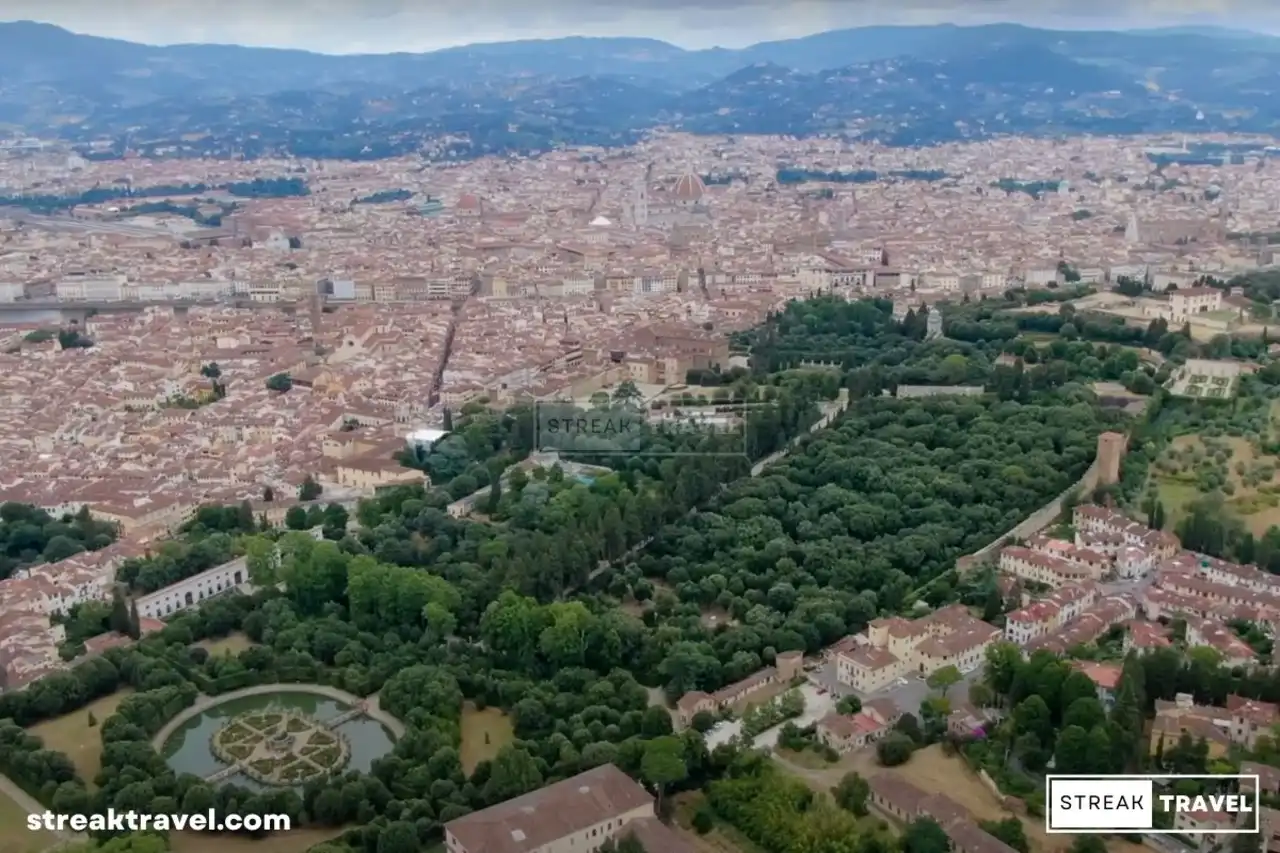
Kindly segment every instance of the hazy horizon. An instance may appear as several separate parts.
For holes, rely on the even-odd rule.
[[[6,0],[4,18],[50,23],[75,32],[151,44],[225,44],[296,49],[337,55],[429,51],[470,44],[580,36],[655,38],[687,49],[740,48],[759,42],[795,38],[830,30],[879,25],[981,24],[1002,22],[1069,30],[1094,29],[1121,30],[1189,26],[1215,26],[1266,33],[1280,33],[1280,7],[1266,0],[1041,0],[1034,15],[1014,0],[971,0],[965,4],[943,0],[804,0],[781,4],[755,0],[638,0],[624,8],[603,8],[581,0],[522,5],[499,0],[475,0],[446,14],[416,8],[410,0],[296,0],[267,7],[242,0],[229,0],[215,7],[186,0],[170,0],[163,4],[124,1],[105,8],[92,0]]]

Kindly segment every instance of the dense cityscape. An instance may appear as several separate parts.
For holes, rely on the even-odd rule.
[[[927,145],[797,127],[787,135],[644,126],[624,141],[485,148],[461,131],[338,158],[285,149],[228,152],[213,130],[166,140],[12,125],[0,151],[0,853],[208,853],[214,845],[250,853],[1069,853],[1280,853],[1280,406],[1279,137],[1215,126],[1193,132],[1150,126],[1137,133],[973,133]],[[1054,830],[1049,777],[1151,774],[1164,797],[1148,825],[1091,834]],[[291,829],[121,831],[86,819],[112,811],[174,816],[287,816]],[[1206,805],[1230,794],[1257,804],[1248,814]]]

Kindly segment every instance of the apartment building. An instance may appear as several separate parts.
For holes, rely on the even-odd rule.
[[[1077,618],[1098,600],[1098,588],[1091,582],[1061,587],[1048,596],[1006,615],[1005,638],[1021,647],[1039,637],[1051,634]]]
[[[1118,555],[1126,548],[1136,548],[1146,552],[1157,562],[1172,558],[1180,549],[1180,544],[1176,537],[1167,532],[1154,530],[1109,508],[1091,504],[1081,504],[1074,507],[1072,523],[1077,533],[1077,545],[1114,556]]]
[[[1136,650],[1141,653],[1169,647],[1171,643],[1164,627],[1157,623],[1135,620],[1126,623],[1126,633],[1122,652],[1126,655],[1131,651]]]
[[[1167,558],[1159,567],[1161,572],[1176,572],[1199,575],[1206,581],[1227,586],[1244,588],[1255,592],[1270,593],[1280,595],[1280,578],[1251,564],[1240,564],[1190,551],[1179,551]]]
[[[1127,596],[1119,595],[1099,599],[1096,603],[1086,609],[1076,618],[1055,631],[1035,639],[1026,645],[1025,652],[1029,654],[1037,650],[1045,649],[1061,655],[1076,647],[1096,642],[1113,627],[1123,624],[1136,615],[1137,606],[1133,599]]]
[[[1229,714],[1229,735],[1232,742],[1250,749],[1256,748],[1258,737],[1264,735],[1270,736],[1275,725],[1280,719],[1280,709],[1276,704],[1243,698],[1237,695],[1229,695],[1226,707]]]
[[[123,297],[123,288],[127,281],[127,276],[120,274],[105,276],[81,275],[71,274],[54,284],[54,293],[57,299],[65,301],[120,301]]]
[[[981,664],[986,649],[1001,636],[999,629],[973,617],[960,605],[950,605],[918,620],[908,620],[898,617],[874,620],[869,626],[865,645],[836,653],[836,679],[862,693],[872,693],[885,688],[909,672],[925,676],[946,666],[955,666],[964,673]]]
[[[1202,833],[1194,837],[1198,851],[1220,850],[1224,842],[1229,842],[1232,836],[1231,830],[1236,827],[1236,814],[1227,812],[1206,810],[1197,812],[1175,812],[1173,828],[1176,831],[1188,831]]]
[[[1261,792],[1270,796],[1280,795],[1280,768],[1256,762],[1245,761],[1240,764],[1240,773],[1246,776],[1257,776]],[[1251,779],[1243,778],[1240,782],[1240,793],[1253,793],[1255,789]]]
[[[1222,663],[1229,667],[1249,666],[1256,662],[1256,653],[1227,626],[1218,622],[1192,617],[1186,617],[1186,643],[1190,648],[1205,647],[1214,649],[1219,655]]]
[[[1026,546],[1034,550],[1084,567],[1090,571],[1092,577],[1099,579],[1112,568],[1112,557],[1105,552],[1078,545],[1074,542],[1037,534],[1026,541]]]
[[[1079,584],[1098,579],[1098,574],[1088,566],[1071,562],[1063,558],[1024,546],[1008,546],[1000,550],[998,565],[1000,571],[1031,582],[1043,584],[1054,589],[1073,584]]]

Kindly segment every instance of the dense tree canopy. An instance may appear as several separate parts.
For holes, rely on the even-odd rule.
[[[242,554],[258,592],[220,597],[172,618],[164,630],[0,698],[4,770],[41,800],[71,810],[135,809],[290,814],[298,824],[351,828],[324,852],[410,853],[439,841],[444,822],[600,764],[613,763],[663,795],[704,788],[714,818],[732,823],[767,853],[880,853],[888,842],[856,824],[866,799],[865,782],[852,778],[836,792],[842,808],[738,745],[708,751],[699,726],[676,735],[669,713],[653,699],[721,687],[769,664],[784,650],[815,651],[877,617],[958,598],[996,616],[1006,607],[990,576],[954,577],[955,560],[987,544],[1076,481],[1091,461],[1099,432],[1124,426],[1124,416],[1104,409],[1085,382],[1145,372],[1112,329],[1088,341],[1058,339],[1039,347],[1006,312],[1033,299],[1026,297],[947,310],[957,340],[925,341],[919,315],[894,322],[888,304],[818,299],[793,306],[735,344],[751,349],[752,371],[714,372],[710,398],[744,416],[740,434],[645,431],[634,455],[610,455],[589,444],[563,450],[566,459],[611,469],[580,479],[559,465],[533,465],[534,418],[529,406],[498,412],[474,405],[452,416],[453,434],[429,449],[407,448],[402,461],[430,472],[432,485],[386,489],[354,510],[297,508],[285,530],[265,529],[244,506],[202,509],[181,536],[122,566],[119,578],[138,592],[151,591]],[[151,747],[150,737],[199,695],[276,682],[315,682],[370,696],[405,723],[406,735],[366,773],[351,771],[292,790],[251,791],[175,773]],[[1130,713],[1184,680],[1211,695],[1229,687],[1268,695],[1280,688],[1254,674],[1129,674],[1141,691],[1107,714],[1056,658],[1013,659],[994,652],[987,692],[1012,708],[1004,738],[1029,772],[1052,758],[1088,772],[1132,754]],[[71,764],[15,728],[77,709],[126,685],[134,691],[99,728],[105,747],[97,780],[78,780]],[[467,774],[459,756],[463,707],[506,711],[514,726],[514,741]],[[939,735],[944,695],[920,716],[904,717],[892,740],[910,750]],[[991,394],[897,399],[889,392],[906,383],[983,385]],[[235,656],[212,656],[192,643],[241,630],[256,644]],[[853,403],[829,428],[810,435],[809,428],[842,387]],[[907,848],[935,853],[937,826],[921,821],[909,828]],[[474,515],[455,518],[447,506],[485,486],[492,489]],[[750,477],[752,462],[786,448],[790,454]],[[599,405],[639,405],[632,399],[611,399]]]

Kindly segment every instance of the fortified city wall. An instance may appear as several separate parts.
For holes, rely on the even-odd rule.
[[[1049,526],[1061,515],[1065,500],[1073,494],[1087,495],[1100,485],[1118,482],[1120,463],[1127,449],[1127,439],[1121,434],[1108,432],[1099,435],[1097,454],[1094,461],[1079,480],[1014,527],[978,551],[956,560],[956,570],[962,574],[976,567],[990,562],[1002,548],[1012,540],[1025,539],[1037,534]]]

